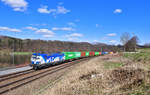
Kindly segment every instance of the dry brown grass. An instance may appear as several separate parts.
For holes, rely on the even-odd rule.
[[[51,88],[42,93],[42,95],[127,95],[131,94],[134,89],[139,87],[143,84],[149,84],[150,81],[148,75],[149,77],[147,69],[141,64],[137,64],[133,63],[129,64],[127,60],[122,58],[122,59],[118,56],[112,56],[108,55],[106,56],[101,56],[93,59],[89,61],[85,64],[79,65],[79,66],[72,69],[67,75],[63,77],[63,79]],[[104,63],[106,62],[119,62],[123,63],[123,66],[122,67],[118,67],[111,69],[105,69],[104,67]]]
[[[71,69],[80,65],[81,64],[85,64],[83,63],[87,61],[85,60],[86,61],[82,61],[78,64],[74,64],[73,66],[69,67],[66,68],[58,71],[54,73],[48,75],[42,78],[32,82],[16,89],[11,91],[11,90],[7,93],[3,94],[6,95],[37,95],[39,94],[39,90],[40,92],[44,90],[45,90],[45,89],[47,86],[55,84],[56,81],[54,81],[60,78],[70,71],[71,71]]]
[[[4,95],[32,95],[36,94],[39,90],[43,89],[46,85],[51,84],[51,82],[55,81],[58,77],[62,76],[66,71],[67,73],[69,69],[72,69],[71,68],[65,69],[64,69],[52,74],[46,76],[42,78],[32,82],[32,83],[26,85],[18,88],[14,90],[10,91]]]

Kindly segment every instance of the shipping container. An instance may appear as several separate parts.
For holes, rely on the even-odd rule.
[[[86,52],[81,52],[81,57],[85,57],[86,56]]]
[[[109,52],[109,54],[113,54],[113,52]]]
[[[65,60],[74,59],[75,57],[75,52],[63,52],[65,56]]]
[[[106,54],[104,53],[106,52],[101,52],[102,55]]]
[[[95,52],[95,56],[98,56],[99,54],[99,52]]]
[[[75,58],[77,58],[81,57],[81,52],[74,52],[75,54]]]
[[[102,52],[102,55],[107,54],[109,53],[107,52]]]
[[[95,52],[89,52],[90,57],[91,56],[94,56],[95,54]]]
[[[103,53],[99,52],[99,56],[100,55]]]
[[[86,52],[86,56],[89,56],[89,52]]]

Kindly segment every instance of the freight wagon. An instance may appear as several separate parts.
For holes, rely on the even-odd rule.
[[[97,56],[101,55],[108,54],[108,52],[94,52],[90,51],[92,52],[64,52],[49,54],[43,54],[37,53],[33,53],[31,58],[31,62],[30,66],[34,67],[32,68],[36,70],[42,67],[53,65],[54,65],[68,61],[76,60],[77,59],[87,57],[93,56]]]

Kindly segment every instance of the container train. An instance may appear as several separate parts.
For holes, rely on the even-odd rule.
[[[108,52],[59,52],[61,53],[46,54],[37,53],[33,53],[31,58],[31,62],[30,66],[34,68],[33,69],[37,70],[37,69],[48,66],[53,65],[59,64],[65,62],[70,61],[81,58],[93,56],[96,56],[108,54]]]

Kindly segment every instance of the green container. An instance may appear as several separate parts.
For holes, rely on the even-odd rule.
[[[98,54],[99,56],[99,52],[95,52],[96,57]]]
[[[77,58],[81,57],[81,52],[74,52],[75,54],[75,58]]]
[[[75,57],[75,53],[73,52],[61,52],[64,53],[65,57],[65,60],[74,59]]]
[[[89,56],[89,52],[86,52],[86,56]]]

